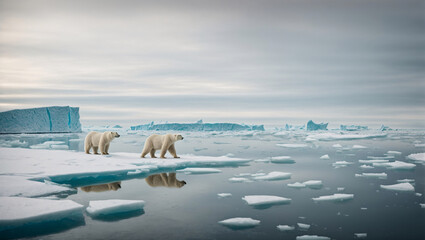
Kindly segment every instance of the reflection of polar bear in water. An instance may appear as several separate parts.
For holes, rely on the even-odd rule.
[[[81,190],[85,192],[101,192],[113,190],[116,191],[121,188],[121,182],[114,182],[112,183],[96,185],[81,187]]]
[[[176,179],[176,173],[169,173],[169,175],[166,174],[168,173],[159,173],[161,174],[156,174],[149,176],[146,178],[145,179],[149,186],[150,185],[152,187],[164,186],[165,187],[174,187],[179,188],[183,187],[186,183],[185,181],[180,181]]]

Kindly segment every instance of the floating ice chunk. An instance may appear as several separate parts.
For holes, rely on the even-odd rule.
[[[201,120],[195,123],[168,123],[156,124],[152,122],[148,124],[133,126],[130,127],[131,130],[143,130],[166,131],[173,130],[178,131],[254,131],[252,130],[259,131],[265,131],[264,126],[262,125],[247,125],[232,123],[205,123]]]
[[[421,197],[423,195],[420,193],[415,193],[416,196]]]
[[[213,168],[187,168],[179,170],[175,171],[177,172],[181,172],[187,174],[203,174],[218,173],[222,172],[221,170]]]
[[[220,194],[216,194],[221,198],[226,198],[232,196],[232,194],[230,193],[218,193]]]
[[[398,191],[402,191],[413,192],[414,190],[414,186],[409,183],[397,183],[399,184],[389,185],[380,185],[381,188],[388,190]]]
[[[405,182],[409,183],[412,183],[416,181],[413,179],[400,179],[402,180],[397,180],[397,182],[402,183],[407,183]]]
[[[338,186],[337,191],[344,191],[346,189],[343,187],[339,187]]]
[[[379,157],[375,156],[367,156],[368,159],[378,160],[387,159],[393,159],[396,157],[392,155],[388,155],[386,156]]]
[[[241,198],[249,205],[252,206],[274,205],[279,204],[286,204],[291,202],[291,199],[277,196],[267,195],[248,195]]]
[[[37,223],[56,221],[69,217],[82,216],[82,212],[83,206],[70,200],[55,200],[31,198],[13,197],[0,197],[0,231]]]
[[[342,148],[342,145],[340,144],[333,144],[332,147],[337,148]]]
[[[303,184],[310,188],[320,188],[324,185],[323,184],[321,180],[310,180],[303,183]]]
[[[278,146],[288,148],[304,148],[309,146],[306,144],[275,144]]]
[[[367,233],[354,233],[355,237],[358,238],[366,238],[367,237]]]
[[[272,157],[271,160],[272,163],[295,163],[295,159],[294,161],[290,156],[280,156],[276,157]]]
[[[346,167],[346,166],[354,164],[353,162],[342,161],[338,161],[332,164],[335,168]]]
[[[412,160],[417,161],[425,162],[425,153],[417,153],[415,154],[411,154],[407,156],[407,158]]]
[[[79,119],[79,108],[75,108],[67,106],[63,107],[58,107],[48,107],[13,110],[0,113],[0,133],[52,133],[81,132],[81,125]]]
[[[263,176],[260,176],[254,177],[254,180],[263,180],[268,181],[281,180],[288,179],[290,178],[292,174],[291,173],[275,171],[273,172],[271,172]]]
[[[307,131],[323,130],[327,130],[328,123],[319,123],[317,124],[315,123],[311,120],[309,120],[307,124]]]
[[[331,159],[330,158],[328,154],[321,156],[320,159],[325,160]]]
[[[286,185],[289,187],[294,188],[305,188],[306,186],[305,184],[298,182],[294,183],[290,183]]]
[[[381,125],[380,130],[383,131],[392,130],[389,126]]]
[[[315,139],[320,141],[324,141],[343,140],[353,140],[360,139],[379,138],[385,137],[388,135],[386,134],[347,134],[329,133],[319,133],[321,134],[308,135],[307,138],[311,139]]]
[[[353,145],[352,149],[364,149],[368,147],[361,145]]]
[[[402,153],[403,152],[395,151],[387,151],[387,154],[392,155],[401,155]]]
[[[355,177],[359,177],[372,178],[385,179],[387,178],[387,174],[385,173],[363,173],[361,174],[355,174]]]
[[[420,148],[425,147],[425,144],[415,144],[414,145],[416,148]]]
[[[425,203],[422,203],[420,204],[421,208],[425,208]]]
[[[412,169],[416,167],[416,165],[411,163],[407,163],[399,161],[394,161],[396,162],[380,163],[373,163],[373,166],[378,167],[385,167],[389,169],[406,170]]]
[[[367,208],[366,207],[362,207],[361,210],[367,210]]]
[[[385,163],[389,162],[389,160],[385,160],[381,159],[382,160],[359,160],[359,163],[369,164],[380,163]]]
[[[309,226],[311,225],[302,223],[297,223],[298,227],[303,230],[307,230],[311,227]]]
[[[302,236],[298,236],[297,235],[296,240],[332,240],[328,237],[315,235],[304,235]]]
[[[361,165],[360,168],[365,169],[372,169],[375,167],[368,165]]]
[[[231,182],[253,182],[247,178],[239,177],[233,177],[228,180]]]
[[[235,217],[237,218],[231,218],[224,220],[218,222],[218,223],[231,228],[249,228],[257,226],[261,223],[259,222],[261,221],[250,218]]]
[[[291,231],[295,229],[295,228],[294,226],[284,225],[278,225],[277,228],[278,230],[283,231]]]
[[[90,201],[89,203],[89,207],[87,207],[86,211],[92,216],[108,215],[133,211],[142,210],[144,206],[145,202],[142,200],[128,200],[112,199],[110,200],[106,200]]]
[[[343,201],[350,200],[354,198],[354,194],[332,194],[334,195],[321,196],[317,198],[311,198],[315,201]]]

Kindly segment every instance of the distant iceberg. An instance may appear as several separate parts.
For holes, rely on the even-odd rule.
[[[315,123],[311,120],[309,120],[307,124],[307,131],[323,130],[327,130],[328,123],[319,123],[317,124]]]
[[[168,123],[156,124],[152,122],[148,124],[139,125],[130,127],[131,130],[141,130],[166,131],[170,130],[181,131],[265,131],[264,125],[248,125],[232,123],[205,123],[201,120],[197,121],[199,122],[193,123]]]
[[[0,133],[70,133],[81,132],[81,128],[79,112],[79,108],[77,107],[61,106],[63,107],[55,106],[47,107],[27,109],[20,109],[3,112],[0,113]]]
[[[340,130],[345,131],[353,131],[368,130],[368,126],[352,125],[340,125]]]
[[[384,125],[381,125],[380,130],[382,131],[393,130],[389,127]]]
[[[305,129],[305,125],[301,125],[297,126],[288,124],[285,125],[285,130],[288,131],[299,130],[303,130]]]

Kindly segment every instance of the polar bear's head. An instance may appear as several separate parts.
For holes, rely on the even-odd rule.
[[[182,135],[174,134],[175,141],[183,140],[184,138],[183,139]]]
[[[111,138],[111,139],[118,138],[121,136],[116,132],[110,132]]]

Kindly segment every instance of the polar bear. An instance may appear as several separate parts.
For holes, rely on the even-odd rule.
[[[156,174],[149,176],[145,179],[148,185],[152,187],[158,187],[162,186],[167,187],[173,187],[180,188],[187,184],[186,183],[185,181],[180,181],[176,179],[176,173],[166,173],[159,173],[161,174]]]
[[[165,155],[167,151],[167,149],[174,158],[179,158],[176,153],[174,143],[179,140],[183,140],[182,136],[177,134],[173,134],[159,135],[155,134],[148,137],[145,142],[144,148],[141,155],[141,158],[144,158],[146,154],[150,153],[150,154],[152,158],[156,158],[155,155],[155,151],[161,149],[161,152],[160,157],[165,159]]]
[[[110,142],[115,138],[117,138],[121,136],[116,132],[107,132],[101,133],[92,131],[88,133],[85,139],[85,152],[90,155],[90,149],[93,148],[93,150],[94,154],[98,154],[98,148],[100,148],[100,153],[103,155],[108,155],[109,145],[110,147]]]

